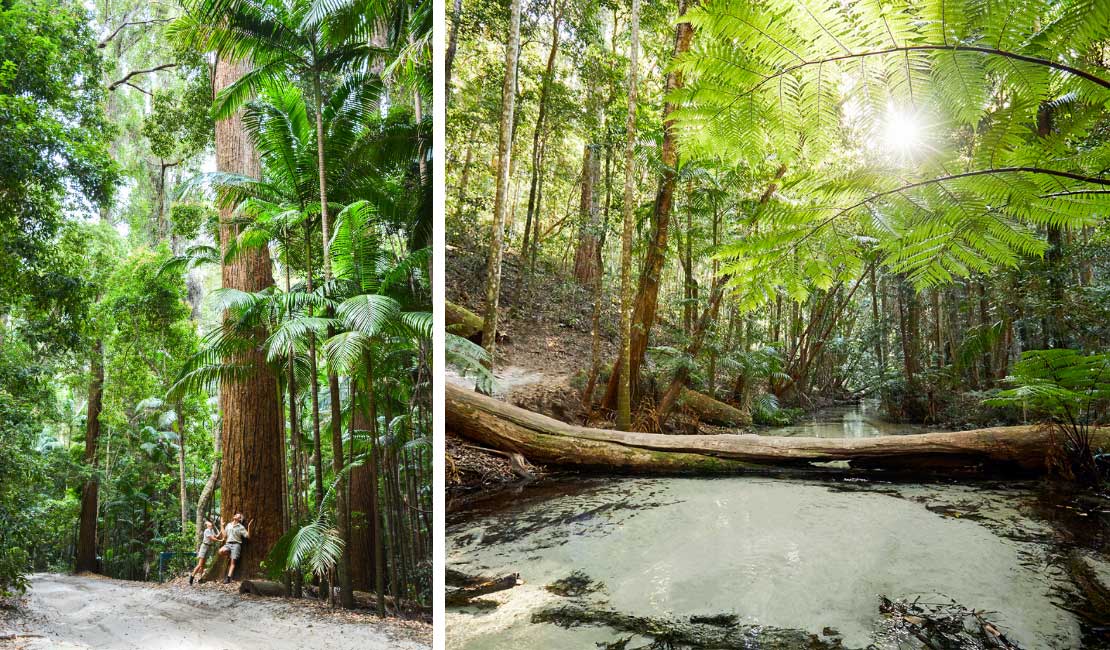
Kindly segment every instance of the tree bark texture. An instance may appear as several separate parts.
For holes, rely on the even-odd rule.
[[[221,506],[223,521],[228,522],[237,511],[243,513],[245,520],[254,520],[250,539],[243,547],[237,570],[241,576],[254,576],[271,548],[283,534],[284,505],[281,416],[277,379],[266,363],[263,334],[259,332],[255,347],[227,361],[251,367],[251,374],[240,379],[224,381],[220,387],[220,408],[222,415],[221,444],[223,451]],[[257,178],[261,176],[260,161],[241,119],[241,112],[216,123],[216,148],[217,170]],[[268,249],[262,247],[243,251],[233,262],[223,265],[222,286],[255,293],[274,285]],[[218,92],[249,71],[249,63],[220,60],[215,66],[214,89]],[[233,206],[221,206],[220,247],[224,254],[239,229],[232,221]]]
[[[639,37],[639,0],[632,0],[630,33],[631,32],[625,153],[625,177],[624,181],[622,245],[620,268],[620,364],[614,367],[613,375],[617,382],[617,402],[616,425],[618,429],[627,430],[631,429],[631,356],[632,334],[631,329],[632,311],[631,263],[634,222],[634,207],[636,194],[634,186],[635,164],[636,114]]]
[[[90,378],[88,396],[84,460],[90,475],[86,478],[82,491],[78,538],[76,547],[75,572],[97,572],[97,527],[99,478],[97,474],[97,451],[100,434],[99,416],[102,409],[104,372],[103,365],[103,342],[98,340],[94,342],[90,365]]]
[[[629,367],[630,384],[637,385],[639,377],[639,370],[647,350],[651,330],[655,322],[662,271],[666,258],[669,227],[677,170],[677,137],[674,121],[670,116],[677,106],[666,101],[663,111],[664,133],[661,152],[662,176],[656,196],[652,219],[652,234],[641,272],[632,317],[633,323]],[[688,51],[693,33],[691,23],[683,22],[676,26],[674,57]],[[618,358],[607,387],[604,407],[611,409],[616,408],[622,358]],[[684,87],[683,74],[678,70],[671,70],[666,77],[664,95]],[[679,0],[679,16],[684,16],[690,0]]]
[[[580,224],[574,264],[574,276],[579,285],[592,287],[598,274],[603,271],[598,264],[602,239],[602,226],[599,195],[597,191],[597,186],[600,179],[600,147],[593,145],[586,145],[584,149],[582,187],[580,205]]]
[[[514,119],[517,64],[519,53],[521,0],[511,0],[509,39],[505,48],[505,76],[503,81],[495,201],[487,268],[486,298],[482,337],[483,344],[489,353],[489,363],[492,369],[495,359],[496,337],[500,291],[504,230],[510,208],[509,188]]]

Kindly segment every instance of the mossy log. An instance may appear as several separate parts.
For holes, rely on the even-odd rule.
[[[483,326],[483,319],[473,312],[462,306],[445,300],[445,321],[446,331],[459,336],[479,342]]]
[[[774,437],[749,434],[696,435],[678,436],[586,428],[561,422],[450,384],[446,386],[446,430],[496,449],[521,454],[534,463],[600,470],[651,474],[768,472],[785,468],[818,470],[813,464],[847,460],[848,466],[820,466],[820,471],[845,471],[855,469],[878,469],[907,475],[1043,474],[1046,470],[1046,458],[1053,443],[1051,433],[1038,426],[999,427],[968,431],[853,438]],[[1096,434],[1096,446],[1110,445],[1110,431],[1103,430]]]
[[[702,393],[686,388],[680,393],[679,405],[697,416],[700,421],[718,425],[736,427],[743,427],[751,425],[752,421],[750,413],[715,399]]]

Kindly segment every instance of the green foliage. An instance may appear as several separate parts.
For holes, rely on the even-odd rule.
[[[208,110],[211,94],[211,82],[203,66],[205,73],[196,76],[182,90],[161,90],[154,92],[151,101],[151,110],[142,123],[141,134],[148,139],[152,154],[166,162],[177,162],[200,153],[211,141],[214,125]]]
[[[1046,419],[1063,433],[1063,447],[1068,462],[1062,469],[1067,477],[1094,483],[1110,475],[1110,468],[1105,465],[1106,451],[1092,448],[1092,430],[1105,423],[1110,402],[1110,354],[1086,354],[1072,349],[1028,350],[1014,366],[1007,382],[1016,386],[999,392],[997,397],[984,401],[988,404],[1019,406],[1037,417]]]
[[[82,3],[18,0],[0,4],[0,140],[5,144],[0,151],[0,297],[28,294],[45,297],[59,292],[58,279],[52,272],[58,263],[51,250],[67,210],[86,213],[108,203],[117,174],[106,147],[110,129],[103,114],[103,90],[100,84],[101,66],[87,11]]]
[[[759,228],[725,244],[719,254],[736,285],[754,305],[781,290],[799,300],[813,288],[826,288],[839,277],[856,275],[872,247],[880,252],[883,264],[923,287],[1017,263],[1023,257],[1043,254],[1047,246],[1038,228],[1082,228],[1110,207],[1102,173],[1110,159],[1110,147],[1087,140],[1110,100],[1110,82],[1092,54],[1110,33],[1107,3],[966,2],[886,3],[868,0],[838,5],[714,0],[689,12],[698,34],[693,50],[674,64],[692,80],[677,96],[683,136],[693,153],[768,172],[784,164],[789,173],[775,199],[757,210]]]
[[[1105,416],[1105,410],[1110,403],[1110,354],[1087,354],[1071,349],[1033,350],[1024,352],[1020,361],[1015,363],[1006,381],[1016,387],[999,392],[997,397],[986,400],[986,404],[1019,406],[1036,416],[1049,418],[1053,421],[1070,426],[1092,425]]]

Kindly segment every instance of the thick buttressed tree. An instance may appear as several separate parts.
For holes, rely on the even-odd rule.
[[[282,409],[278,399],[277,377],[266,363],[263,335],[260,331],[256,344],[224,361],[245,370],[220,384],[221,440],[222,452],[221,515],[225,523],[241,511],[245,521],[253,520],[250,539],[244,546],[236,574],[244,577],[258,573],[261,563],[284,532]],[[215,122],[217,170],[258,178],[262,174],[258,155],[243,123],[240,110],[229,118]],[[274,284],[271,261],[266,247],[244,249],[222,266],[222,287],[247,292],[259,292]],[[232,84],[249,69],[249,62],[218,60],[215,67],[214,88],[216,92]],[[220,246],[225,254],[240,228],[233,221],[233,206],[221,206],[220,217]]]

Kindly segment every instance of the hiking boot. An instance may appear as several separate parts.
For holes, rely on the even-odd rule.
[[[228,584],[232,581],[231,580],[230,576],[225,576],[224,583],[224,584]]]
[[[189,583],[191,587],[194,583],[194,578],[195,576],[191,574],[189,577]]]

